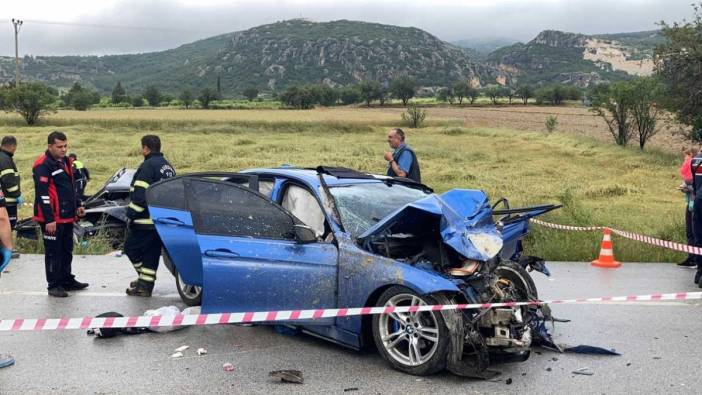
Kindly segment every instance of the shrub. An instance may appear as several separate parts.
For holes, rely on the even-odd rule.
[[[402,120],[411,128],[420,128],[422,125],[426,118],[426,111],[423,110],[416,105],[412,105],[407,108],[406,112],[401,114]]]

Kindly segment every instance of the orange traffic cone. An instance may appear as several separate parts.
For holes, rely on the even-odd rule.
[[[591,263],[593,266],[605,268],[617,268],[621,266],[621,263],[615,260],[614,257],[611,236],[611,230],[608,228],[604,228],[603,240],[601,244],[601,250],[598,258]]]

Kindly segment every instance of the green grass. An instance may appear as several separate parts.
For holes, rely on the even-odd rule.
[[[454,188],[484,189],[493,200],[503,196],[508,198],[513,206],[546,203],[562,203],[564,208],[544,216],[544,220],[573,225],[604,225],[680,242],[684,242],[683,195],[673,189],[679,182],[677,174],[678,158],[670,154],[602,144],[594,140],[557,132],[551,135],[494,128],[466,128],[455,122],[437,120],[428,127],[416,130],[408,129],[408,142],[416,149],[422,168],[423,181],[439,192]],[[146,133],[158,133],[162,138],[165,154],[180,173],[207,170],[233,171],[254,167],[278,166],[284,163],[306,166],[325,164],[345,166],[375,173],[385,173],[383,154],[387,149],[386,132],[396,114],[383,114],[361,109],[314,110],[305,114],[297,111],[271,111],[266,120],[229,118],[224,112],[214,112],[210,121],[203,114],[192,120],[169,120],[170,111],[152,111],[153,119],[149,119],[143,112],[109,111],[107,120],[97,121],[60,113],[46,120],[41,127],[23,127],[11,116],[0,117],[0,133],[14,135],[20,140],[16,160],[22,176],[22,188],[28,201],[32,201],[31,164],[45,148],[47,134],[58,127],[68,134],[70,147],[89,168],[94,179],[87,191],[93,191],[120,166],[136,167],[142,159],[139,153],[139,138]],[[525,246],[529,252],[547,259],[589,261],[597,256],[602,234],[552,231],[534,226]],[[624,261],[678,261],[682,254],[623,240],[615,236],[614,246],[617,259]],[[108,247],[87,247],[88,252],[103,253]],[[19,217],[31,216],[30,210],[24,206]],[[315,114],[323,120],[314,122]],[[98,120],[101,112],[93,111]]]

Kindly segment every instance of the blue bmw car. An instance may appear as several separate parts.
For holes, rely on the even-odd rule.
[[[430,188],[407,179],[372,175],[343,168],[321,167],[314,169],[285,167],[247,170],[237,173],[197,173],[175,177],[151,186],[148,191],[149,210],[166,249],[165,262],[175,276],[178,290],[186,305],[201,304],[204,313],[380,306],[405,306],[435,304],[500,302],[533,300],[539,296],[527,269],[547,270],[540,259],[521,255],[521,240],[528,230],[528,219],[557,207],[552,205],[512,209],[503,198],[498,203],[503,208],[492,207],[484,191],[453,189],[438,196]],[[323,318],[305,321],[292,321],[288,324],[305,332],[357,350],[372,344],[396,370],[423,376],[445,369],[464,376],[484,377],[491,362],[528,359],[532,340],[532,329],[540,308],[530,306],[474,311],[435,311],[358,317]]]

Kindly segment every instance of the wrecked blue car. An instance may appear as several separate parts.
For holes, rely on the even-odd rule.
[[[513,209],[501,198],[502,208],[491,207],[486,194],[478,190],[453,190],[437,195],[429,187],[404,179],[370,175],[343,168],[320,167],[315,169],[287,168],[257,169],[236,173],[199,173],[175,177],[151,186],[148,191],[149,210],[166,249],[166,263],[175,276],[178,290],[187,305],[201,304],[203,313],[354,307],[499,302],[534,300],[539,296],[527,269],[547,270],[539,258],[522,256],[521,240],[528,231],[528,219],[556,208],[552,205]],[[527,360],[532,342],[531,322],[537,318],[537,306],[485,310],[437,311],[357,317],[324,318],[286,323],[307,333],[356,349],[373,344],[393,367],[409,374],[424,375],[447,369],[462,376],[485,377],[490,362]]]

